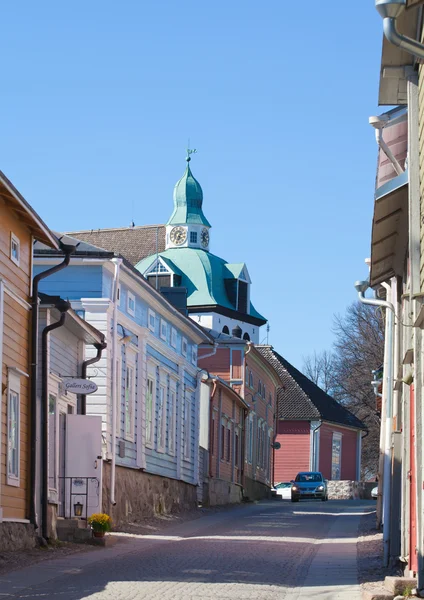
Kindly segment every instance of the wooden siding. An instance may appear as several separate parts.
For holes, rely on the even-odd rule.
[[[70,300],[79,300],[82,298],[102,298],[102,267],[98,265],[71,265],[68,267],[48,277],[40,282],[40,291],[47,294],[53,295],[57,295]],[[34,265],[34,275],[44,271],[49,267],[46,265]]]
[[[338,427],[329,423],[323,423],[319,430],[320,439],[319,444],[319,468],[325,478],[331,479],[332,455],[332,445],[333,433],[340,433],[342,437],[341,452],[341,480],[356,480],[357,444],[357,431]]]
[[[294,479],[297,473],[301,471],[309,471],[310,467],[310,425],[309,421],[279,421],[278,425],[276,441],[281,444],[281,448],[275,451],[274,483],[284,482],[288,482]]]
[[[1,487],[0,506],[3,510],[3,518],[24,519],[28,517],[28,486],[29,482],[28,471],[29,445],[29,378],[20,377],[20,478],[18,487],[7,485],[6,471],[7,449],[7,391],[2,396],[0,415],[2,424],[0,446],[1,451],[0,460],[0,481]],[[4,202],[0,198],[0,276],[24,301],[29,302],[31,279],[31,235],[23,223],[5,206]],[[2,384],[7,387],[8,367],[14,367],[29,374],[29,366],[30,312],[7,293],[4,293],[4,320],[2,370]],[[20,239],[20,262],[18,267],[10,258],[10,249],[11,231]]]
[[[210,349],[199,349],[198,367],[206,369],[211,373],[227,381],[230,381],[230,348],[218,348],[215,354],[204,359],[202,359],[202,354],[210,354]]]
[[[243,380],[243,358],[242,351],[233,349],[231,353],[231,380]]]

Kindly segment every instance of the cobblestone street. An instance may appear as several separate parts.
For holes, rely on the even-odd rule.
[[[16,598],[52,600],[109,599],[120,600],[143,599],[180,600],[223,599],[294,600],[308,598],[331,600],[354,600],[361,598],[357,583],[356,552],[357,531],[360,515],[376,507],[366,502],[346,502],[342,501],[293,503],[274,501],[245,506],[184,523],[157,535],[145,536],[125,536],[116,546],[48,562],[3,576],[0,580],[0,598]]]

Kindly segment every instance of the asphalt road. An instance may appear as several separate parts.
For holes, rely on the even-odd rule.
[[[247,600],[294,600],[312,597],[316,600],[360,599],[356,567],[356,534],[361,514],[376,507],[371,503],[356,501],[306,501],[294,504],[283,501],[272,501],[240,507],[185,523],[156,535],[130,538],[114,547],[50,562],[13,574],[12,579],[0,581],[0,598],[18,598],[48,600],[143,600],[202,600],[206,599]]]

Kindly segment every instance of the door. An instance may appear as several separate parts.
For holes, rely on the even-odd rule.
[[[417,512],[417,479],[415,453],[416,434],[415,421],[415,406],[414,385],[412,384],[410,388],[410,470],[409,474],[410,484],[410,538],[409,569],[415,572],[418,570],[417,550],[417,528],[416,524]]]
[[[65,446],[65,514],[67,518],[78,516],[85,518],[96,512],[101,512],[102,460],[102,420],[100,416],[91,416],[67,414],[66,419]]]
[[[58,513],[60,517],[65,517],[65,487],[66,489],[65,475],[66,453],[65,454],[66,431],[66,414],[61,412],[59,415],[59,439],[58,450],[59,448],[58,457],[58,470],[59,478],[58,482],[59,492],[59,500]]]

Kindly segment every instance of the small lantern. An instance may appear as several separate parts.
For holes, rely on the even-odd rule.
[[[82,515],[83,508],[83,504],[79,502],[76,502],[74,505],[74,515],[77,517],[81,517]]]

